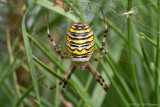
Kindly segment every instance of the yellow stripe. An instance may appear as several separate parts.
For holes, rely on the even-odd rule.
[[[83,30],[76,30],[75,33],[85,33],[85,31]]]
[[[73,40],[70,38],[68,37],[70,36],[66,36],[66,38],[69,42],[82,43],[89,41],[89,42],[93,40],[94,38],[94,36],[92,36],[89,38],[85,40]]]
[[[85,30],[75,30],[71,28],[70,27],[70,32],[71,32],[75,33],[73,32],[77,33],[81,33],[90,32],[92,30],[89,28]]]
[[[75,23],[74,26],[86,26],[86,24],[82,23]]]
[[[69,47],[66,46],[66,48],[70,53],[79,54],[84,54],[90,52],[94,49],[94,46],[88,50],[85,50],[85,49],[80,52],[76,50],[72,51]]]
[[[75,30],[71,28],[70,27],[70,32],[75,32]]]
[[[86,32],[90,32],[92,30],[89,28],[84,31]]]
[[[74,24],[75,27],[77,24]]]

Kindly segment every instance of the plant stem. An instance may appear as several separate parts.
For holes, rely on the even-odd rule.
[[[32,54],[28,38],[26,32],[26,28],[25,23],[26,19],[25,21],[27,14],[35,4],[36,2],[36,0],[34,0],[28,8],[26,12],[24,14],[22,21],[22,30],[24,42],[26,51],[27,58],[28,60],[29,66],[31,73],[32,80],[34,85],[35,93],[37,100],[36,102],[39,104],[37,105],[41,107],[40,97],[39,94],[38,83],[35,67],[33,61]]]
[[[159,20],[160,16],[160,0],[157,0],[157,8],[158,6],[157,15],[157,21],[158,19],[157,24],[157,40],[156,55],[155,70],[155,100],[156,102],[155,103],[157,107],[159,106],[159,54],[160,56],[159,51],[160,51],[159,46],[159,42],[160,42],[159,38],[160,34],[160,28],[159,30],[160,26],[160,18]]]
[[[128,35],[128,40],[129,50],[129,54],[131,63],[131,67],[132,71],[135,84],[138,96],[142,107],[143,107],[143,102],[141,94],[139,89],[136,75],[134,62],[133,59],[132,49],[131,42],[132,38],[131,37],[131,27],[130,14],[129,15],[129,16],[127,20]],[[132,6],[132,0],[128,0],[128,11],[130,11]]]
[[[87,23],[83,16],[78,13],[78,12],[74,7],[69,1],[70,0],[67,0],[68,3],[73,9],[77,14],[84,22],[84,23],[88,24]]]
[[[9,76],[12,71],[12,69],[16,62],[16,60],[19,55],[21,51],[21,47],[16,54],[12,63],[11,62],[11,66],[10,64],[8,69],[4,74],[2,78],[0,78],[0,88],[6,78]]]
[[[10,64],[12,64],[14,60],[13,53],[12,52],[11,43],[9,30],[6,30],[7,41],[8,53],[9,51]],[[13,83],[15,87],[15,92],[17,96],[16,97],[17,100],[21,95],[19,89],[19,85],[18,85],[16,72],[14,72],[12,73],[13,79]],[[21,104],[20,107],[23,107],[23,104]]]
[[[19,104],[23,101],[26,96],[28,96],[29,93],[33,90],[34,86],[33,83],[23,94],[16,102],[14,106],[15,107],[19,107]],[[38,80],[39,82],[43,77],[44,79],[44,75],[43,75],[39,77]]]

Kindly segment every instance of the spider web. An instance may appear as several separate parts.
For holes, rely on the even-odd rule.
[[[134,30],[130,32],[134,33],[136,29],[136,35],[138,39],[138,36],[141,32],[146,34],[148,37],[153,38],[152,34],[153,35],[157,35],[157,33],[160,33],[155,29],[156,28],[150,25],[150,24],[152,20],[150,20],[146,21],[148,22],[143,22],[143,19],[147,18],[150,15],[148,11],[150,11],[154,4],[155,5],[157,6],[157,4],[156,0],[155,0],[151,3],[152,2],[146,2],[146,1],[139,3],[135,1],[133,1],[133,5],[130,11],[127,11],[127,4],[125,4],[125,0],[113,1],[115,0],[105,0],[101,1],[89,0],[82,0],[78,2],[80,3],[71,3],[76,7],[78,5],[82,6],[85,16],[84,16],[88,23],[92,23],[93,20],[93,22],[92,26],[89,26],[93,29],[96,36],[102,36],[103,38],[103,35],[97,35],[98,33],[96,32],[104,32],[104,24],[102,19],[101,22],[96,23],[94,19],[99,19],[99,17],[103,17],[102,16],[100,8],[102,7],[106,18],[113,24],[115,24],[115,26],[119,26],[119,28],[117,27],[120,31],[124,33],[127,39],[127,32],[126,28],[127,18],[129,17],[131,20],[131,25],[132,25]],[[117,41],[119,41],[119,36],[116,34],[114,35],[109,31],[107,38],[110,41],[112,41],[112,45],[116,48],[121,48],[127,51],[129,51],[128,49],[121,46],[122,45],[117,44]],[[130,13],[133,16],[129,16]],[[158,19],[153,19],[153,20],[157,20]],[[139,46],[138,46],[139,48],[141,47]],[[134,50],[133,53],[135,53]],[[115,38],[117,37],[118,39]],[[126,62],[129,63],[131,62]],[[109,27],[108,29],[110,29]],[[141,4],[142,3],[144,4]]]
[[[132,25],[136,26],[141,32],[144,32],[148,34],[149,37],[151,32],[155,34],[159,32],[155,31],[157,30],[142,22],[137,20],[135,17],[139,17],[139,19],[143,19],[143,18],[148,16],[146,15],[140,15],[143,8],[144,8],[146,12],[148,7],[149,8],[152,7],[153,4],[155,5],[157,4],[156,0],[154,0],[152,5],[151,3],[137,5],[135,6],[133,1],[133,6],[131,10],[129,11],[127,11],[127,4],[122,3],[126,0],[115,1],[113,0],[104,0],[100,1],[92,0],[80,0],[79,3],[74,0],[72,0],[72,4],[74,7],[77,6],[82,6],[82,9],[84,13],[84,17],[88,23],[91,23],[94,18],[98,18],[102,16],[100,8],[102,7],[105,14],[105,18],[109,19],[110,20],[117,25],[120,25],[126,23],[127,21],[128,14],[133,14],[134,17],[130,17],[132,21]],[[20,14],[19,15],[16,21],[16,23],[12,22],[12,20],[6,18],[7,21],[11,23],[14,23],[13,30],[17,25],[18,21],[20,21],[20,15],[22,15],[23,10],[24,12],[23,8],[18,8],[18,6],[14,5],[15,11]],[[103,26],[103,20],[101,20],[101,23],[102,27],[98,26],[96,22],[94,25],[94,21],[91,27],[93,28],[91,29],[96,29],[97,31],[102,32],[104,31]],[[35,18],[31,16],[28,20],[27,23],[28,27],[34,26],[33,27],[33,32],[35,32],[35,21],[32,19]],[[44,9],[38,6],[35,9],[30,15],[35,15],[40,11]],[[3,3],[7,3],[6,0],[0,0],[1,4]],[[113,15],[113,17],[110,16],[106,13],[112,13]],[[30,3],[30,1],[26,1],[25,4]],[[116,19],[121,19],[121,21],[119,21]],[[14,37],[11,37],[11,39],[14,39]],[[118,7],[115,5],[119,4]],[[79,19],[80,19],[78,16],[76,17]],[[73,13],[73,10],[70,11]],[[1,21],[3,21],[2,19],[1,17]],[[148,23],[150,23],[149,20]],[[113,41],[112,41],[113,43],[115,42]],[[1,6],[3,6],[2,4]],[[136,16],[137,15],[139,16]],[[13,32],[14,34],[14,31]]]
[[[153,35],[158,35],[156,34],[160,32],[157,32],[155,28],[156,23],[155,21],[155,25],[151,26],[150,24],[152,20],[156,20],[158,19],[148,20],[148,22],[143,22],[143,19],[149,17],[148,10],[149,12],[148,8],[152,8],[152,6],[157,4],[156,0],[153,0],[153,4],[149,2],[144,2],[144,4],[139,3],[139,5],[137,5],[137,1],[133,1],[133,5],[131,10],[127,12],[127,4],[125,4],[125,0],[118,0],[120,1],[114,0],[79,0],[79,3],[75,0],[70,0],[70,1],[75,8],[76,6],[76,10],[80,11],[77,6],[82,6],[82,10],[84,13],[84,18],[87,22],[87,23],[92,25],[90,26],[93,30],[95,35],[99,38],[100,42],[102,42],[103,37],[104,33],[104,23],[101,17],[102,17],[101,8],[103,8],[104,14],[106,19],[107,19],[118,28],[119,31],[124,33],[124,34],[127,39],[127,33],[126,26],[128,16],[131,20],[132,27],[133,26],[134,26],[133,31],[130,32],[134,33],[137,37],[137,39],[140,32],[144,33],[149,37],[154,39]],[[125,41],[123,39],[108,26],[109,31],[107,37],[106,44],[107,46],[111,40],[112,42],[112,47],[114,47],[110,50],[111,52],[117,49],[125,50],[125,51],[129,52],[129,48],[123,47],[123,45],[119,45],[119,42]],[[40,26],[40,24],[45,25],[40,22],[35,22],[35,17],[37,17],[39,12],[45,10],[45,9],[39,6],[36,6],[32,12],[27,16],[29,16],[27,20],[27,27],[33,27],[32,31],[33,35],[35,33],[36,34],[37,26]],[[6,21],[11,23],[14,24],[13,28],[14,30],[18,24],[19,21],[21,21],[21,16],[24,8],[20,8],[16,5],[14,5],[15,11],[20,14],[17,18],[16,23],[9,19],[5,17]],[[61,23],[62,27],[58,26],[57,29],[60,31],[65,28],[66,24],[63,23],[67,20],[63,19]],[[13,30],[11,39],[13,42],[15,37],[14,33],[15,31]],[[132,63],[125,59],[121,59],[122,62],[127,63]],[[34,49],[33,43],[31,41],[31,48]],[[31,2],[26,0],[25,4],[29,4]],[[74,10],[72,9],[71,8],[71,13],[75,14]],[[44,17],[42,15],[42,19],[46,20],[45,14]],[[5,19],[0,18],[1,23]],[[6,2],[6,0],[1,0],[0,2]],[[65,35],[62,31],[60,35]],[[131,51],[135,54],[137,52],[133,51]],[[136,46],[140,48],[139,44]],[[76,17],[80,20],[79,16]],[[129,14],[132,14],[132,16],[129,16]],[[122,54],[125,58],[125,53],[124,55]],[[135,34],[135,30],[136,30],[136,34]],[[38,35],[33,36],[35,37]],[[46,38],[47,40],[47,37],[42,38]],[[138,42],[133,42],[136,43]]]
[[[125,0],[118,0],[120,1],[112,0],[104,0],[100,1],[96,0],[81,0],[78,2],[74,0],[70,1],[74,7],[75,7],[81,6],[84,13],[84,18],[87,22],[88,23],[92,23],[92,25],[90,26],[93,30],[96,36],[101,37],[101,41],[102,40],[103,34],[101,35],[98,34],[101,32],[104,32],[104,24],[102,18],[101,8],[103,8],[104,13],[106,18],[112,23],[116,25],[114,26],[118,26],[121,28],[118,30],[123,31],[127,39],[127,32],[126,27],[127,19],[129,14],[132,14],[132,17],[129,16],[131,20],[132,25],[135,26],[138,31],[137,33],[144,32],[148,35],[146,36],[150,36],[150,34],[154,34],[158,33],[155,28],[153,28],[147,23],[151,23],[150,22],[146,23],[141,22],[141,18],[142,19],[148,16],[144,14],[142,15],[141,16],[142,10],[143,9],[145,9],[146,12],[148,7],[149,8],[152,7],[153,4],[156,5],[157,4],[156,0],[154,0],[152,4],[147,2],[146,2],[145,6],[144,4],[141,4],[137,5],[137,2],[133,2],[133,5],[131,10],[129,11],[127,11],[127,4],[125,4]],[[38,13],[39,12],[45,9],[38,6],[30,13],[29,17],[30,16],[27,22],[28,27],[32,27],[33,28],[32,33],[36,32],[37,25],[39,25],[34,19]],[[119,39],[120,38],[116,39],[116,34],[114,35],[109,32],[107,38],[107,42],[112,41],[112,46],[117,47],[115,48],[120,48],[124,49],[128,51],[128,49],[123,47],[122,47],[116,43]],[[67,20],[65,20],[61,22],[62,26],[57,26],[57,30],[58,28],[60,32],[62,30],[60,29],[65,29],[66,24],[62,24]],[[17,12],[22,13],[22,10],[15,6]],[[74,10],[72,8],[70,12],[74,14]],[[75,8],[79,11],[77,12],[80,12],[78,8]],[[79,16],[76,17],[80,20]],[[65,35],[62,31],[61,34]],[[19,19],[19,17],[17,21],[18,23]],[[98,20],[101,19],[100,21],[95,21]],[[13,39],[14,39],[14,37],[10,38]],[[63,2],[65,3],[67,4],[67,2]],[[137,16],[139,20],[137,20]],[[15,23],[14,28],[16,25]],[[70,7],[69,6],[69,5],[66,6]],[[110,29],[109,26],[108,29]],[[28,3],[29,5],[29,0]]]
[[[101,11],[100,8],[102,7],[104,12],[105,18],[109,20],[119,31],[123,33],[127,40],[128,40],[127,27],[127,18],[130,18],[131,22],[131,31],[130,31],[133,37],[132,38],[132,42],[137,49],[140,50],[141,55],[141,45],[140,41],[138,37],[140,33],[144,33],[148,37],[156,40],[157,34],[160,33],[159,31],[158,33],[156,27],[157,29],[156,20],[157,20],[156,15],[158,13],[149,13],[154,9],[153,5],[157,6],[157,4],[156,0],[153,0],[151,4],[151,2],[144,1],[140,2],[137,0],[133,1],[131,10],[127,11],[127,7],[126,0],[118,0],[120,1],[114,0],[108,0],[98,1],[92,0],[88,1],[84,0],[85,1],[81,1],[78,3],[71,3],[75,6],[73,7],[79,7],[76,5],[82,5],[84,12],[84,17],[89,24],[91,24],[91,26],[90,26],[95,34],[99,39],[101,42],[103,38],[103,34],[99,33],[104,31],[104,25],[103,20],[98,17],[102,17]],[[122,66],[131,65],[132,63],[127,57],[126,53],[129,53],[129,49],[127,45],[123,45],[129,43],[125,42],[124,44],[121,43],[125,41],[121,38],[119,34],[114,31],[109,25],[108,27],[108,31],[109,31],[107,36],[106,45],[111,41],[112,41],[111,48],[108,53],[110,57],[112,57],[118,64],[118,60],[120,62],[119,65]],[[136,72],[140,72],[138,73],[137,74],[137,78],[141,79],[143,74],[142,73],[143,70],[141,69],[142,61],[139,55],[134,50],[132,51],[135,63]],[[149,43],[144,42],[146,43],[146,47],[151,49],[146,51],[149,56],[150,64],[153,69],[154,69],[155,55],[154,51],[155,47]],[[99,96],[97,100],[95,97],[94,101],[98,101]],[[114,53],[119,53],[120,56],[119,56]],[[99,93],[102,98],[103,94]],[[118,69],[117,72],[121,72]],[[146,19],[151,19],[149,20],[144,20]],[[151,15],[155,15],[156,16],[151,16]],[[98,103],[101,104],[102,102]],[[130,14],[131,16],[128,15]],[[118,50],[120,51],[115,51]]]
[[[125,4],[125,0],[118,0],[120,1],[112,0],[100,0],[102,1],[94,0],[79,0],[79,2],[78,2],[75,0],[71,0],[72,5],[75,7],[81,6],[84,13],[84,19],[86,19],[87,23],[92,23],[92,25],[90,26],[93,30],[96,36],[100,37],[101,42],[103,38],[104,26],[104,24],[102,18],[101,10],[100,10],[102,7],[106,18],[113,24],[116,26],[119,26],[119,28],[117,27],[118,29],[126,35],[126,39],[127,37],[127,33],[126,28],[127,18],[130,17],[132,25],[133,26],[137,29],[137,34],[141,33],[140,32],[144,33],[151,38],[153,37],[150,34],[156,35],[158,33],[155,28],[153,28],[148,24],[151,23],[151,20],[148,20],[148,23],[145,23],[141,21],[143,18],[148,17],[148,14],[143,14],[141,15],[143,8],[146,13],[147,13],[148,10],[147,9],[152,7],[152,5],[156,5],[157,4],[156,0],[153,1],[153,4],[149,2],[143,2],[146,4],[141,4],[137,5],[137,2],[133,2],[133,5],[131,10],[129,11],[127,11],[127,4]],[[36,28],[38,24],[39,27],[39,25],[34,19],[38,14],[41,11],[45,9],[37,5],[37,7],[28,15],[30,16],[28,20],[27,18],[27,26],[33,28],[32,33],[36,32]],[[124,50],[129,51],[128,49],[116,43],[119,41],[119,37],[116,33],[111,30],[111,32],[109,26],[108,27],[109,31],[106,44],[109,44],[109,41],[112,41],[112,47],[124,49]],[[25,7],[20,8],[16,5],[14,5],[15,12],[19,14],[19,15],[17,18],[16,22],[14,22],[11,20],[7,18],[5,20],[10,23],[14,24],[13,28],[12,29],[16,29],[16,25],[17,26],[19,21],[21,21],[21,16],[24,10],[22,9]],[[61,23],[63,27],[58,26],[59,31],[61,31],[61,29],[65,29],[64,25],[65,27],[64,21]],[[15,37],[14,33],[15,31],[13,30],[11,40],[13,40],[13,42]],[[6,0],[1,0],[0,2],[2,5],[0,6],[3,6],[3,3],[7,3]],[[30,4],[31,1],[26,1],[23,3],[27,4]],[[70,12],[74,14],[74,10],[72,8]],[[127,15],[132,14],[132,17],[131,17]],[[75,8],[79,11],[77,12],[80,12],[78,8]],[[76,17],[80,20],[79,16]],[[101,31],[102,33],[102,35],[98,35],[100,34]],[[100,18],[100,22],[95,20],[99,20]],[[64,33],[62,32],[60,33],[64,35]],[[33,45],[30,46],[33,48]],[[3,21],[2,17],[1,20],[2,21]],[[125,63],[129,63],[131,62],[127,62]],[[63,2],[66,3],[67,5],[67,2]],[[133,53],[135,53],[134,50]]]

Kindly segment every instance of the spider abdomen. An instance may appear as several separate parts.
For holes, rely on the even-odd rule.
[[[82,62],[89,61],[90,58],[93,52],[95,44],[94,37],[92,30],[85,24],[80,22],[79,22],[75,24],[71,26],[71,27],[68,32],[66,36],[66,48],[68,52],[70,57],[71,57],[72,61],[78,62]]]

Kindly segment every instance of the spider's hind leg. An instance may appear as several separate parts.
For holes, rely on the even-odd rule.
[[[98,83],[99,81],[99,84],[103,87],[106,92],[110,89],[109,88],[105,82],[104,79],[100,74],[90,63],[91,62],[88,62],[86,67],[87,67],[97,81]]]
[[[46,87],[50,89],[52,89],[56,88],[61,85],[62,85],[62,84],[65,80],[64,76],[63,78],[58,84],[51,87],[46,85],[43,81],[41,83]]]
[[[52,86],[53,87],[48,86],[42,82],[43,85],[48,88],[51,89],[57,88],[59,86],[63,84],[63,86],[62,93],[63,93],[66,86],[70,78],[76,67],[75,64],[72,64],[70,68],[69,68],[67,72],[63,77],[61,81],[56,85]],[[66,79],[67,79],[67,80],[66,81]]]
[[[68,82],[72,75],[76,67],[77,66],[74,66],[68,76],[66,81],[64,82],[63,87],[61,92],[62,92],[63,95],[64,91],[64,90],[66,86],[68,83]]]

